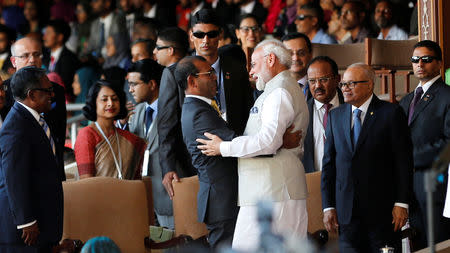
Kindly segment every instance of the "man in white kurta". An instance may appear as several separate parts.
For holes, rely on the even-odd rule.
[[[253,250],[258,248],[260,234],[257,219],[256,204],[258,200],[268,199],[274,202],[273,228],[275,232],[286,233],[302,238],[306,238],[307,226],[307,215],[306,202],[307,192],[305,174],[301,159],[303,152],[303,139],[298,148],[288,149],[282,148],[283,134],[290,125],[294,125],[296,130],[306,133],[309,115],[304,96],[296,81],[291,76],[289,70],[291,60],[289,53],[282,43],[276,40],[267,40],[260,43],[256,48],[252,56],[252,68],[250,73],[257,81],[257,88],[264,91],[258,98],[250,112],[244,135],[236,138],[231,141],[222,141],[216,135],[204,134],[212,141],[196,140],[204,144],[198,147],[207,155],[221,155],[225,157],[239,157],[238,164],[239,186],[238,204],[241,208],[238,215],[233,242],[233,248],[239,250]]]

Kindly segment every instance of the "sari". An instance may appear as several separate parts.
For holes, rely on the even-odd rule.
[[[99,176],[119,178],[119,173],[114,158],[114,156],[109,145],[98,131],[94,124],[80,130],[75,145],[75,158],[77,163],[79,175],[91,174],[95,176]],[[146,145],[145,141],[130,132],[116,128],[116,132],[107,137],[110,143],[117,160],[119,160],[119,149],[121,159],[117,162],[122,164],[121,169],[121,173],[124,179],[141,179],[143,155],[145,151]]]

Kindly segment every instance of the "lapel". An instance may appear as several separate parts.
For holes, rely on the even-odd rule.
[[[341,128],[342,126],[345,137],[346,143],[347,141],[348,150],[352,150],[353,149],[352,145],[351,134],[351,116],[352,114],[351,109],[351,105],[349,104],[344,104],[345,108],[343,116],[340,123],[340,126]]]
[[[148,132],[147,133],[146,138],[148,142],[147,147],[147,149],[151,149],[152,146],[156,144],[154,144],[157,134],[157,117],[155,117],[155,118],[150,126],[150,128]]]
[[[430,87],[427,91],[419,101],[414,109],[414,111],[410,124],[411,125],[420,113],[430,104],[439,88],[441,84],[442,79],[437,79]],[[410,106],[411,102],[412,101],[408,101]],[[408,105],[408,109],[409,111],[409,107]]]
[[[375,94],[374,94],[371,102],[368,108],[368,110],[365,116],[364,121],[362,125],[360,134],[358,138],[358,143],[357,141],[356,146],[353,151],[353,156],[355,153],[366,139],[371,127],[376,120],[378,106],[380,101]]]

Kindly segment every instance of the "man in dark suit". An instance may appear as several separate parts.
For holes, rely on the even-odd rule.
[[[50,55],[47,55],[43,60],[43,65],[46,66],[49,72],[56,72],[61,78],[64,84],[66,96],[73,102],[74,97],[72,85],[74,76],[76,71],[79,67],[80,63],[76,55],[66,48],[65,43],[71,35],[70,26],[63,20],[50,20],[46,27],[45,32],[43,37],[44,45],[50,51]]]
[[[321,186],[322,192],[322,205],[324,209],[324,225],[328,231],[339,230],[339,244],[340,252],[379,252],[380,248],[389,245],[401,251],[401,239],[393,232],[400,229],[406,223],[408,216],[407,208],[410,201],[410,193],[412,189],[412,144],[405,114],[399,106],[379,100],[373,93],[375,72],[368,66],[363,64],[353,64],[344,73],[340,87],[343,92],[345,104],[330,112],[326,130],[326,138],[323,161]]]
[[[51,110],[44,115],[45,120],[49,126],[54,135],[54,140],[56,144],[56,156],[58,164],[60,168],[60,176],[63,181],[65,178],[63,155],[66,133],[66,109],[64,91],[63,87],[55,83],[51,83],[54,91],[54,95],[52,98],[52,103]],[[11,62],[17,71],[24,67],[33,66],[41,68],[42,64],[42,46],[40,42],[31,38],[25,37],[15,42],[11,48]],[[10,83],[10,78],[3,83],[7,86],[6,95],[6,106],[8,110],[14,105],[14,100]]]
[[[61,238],[63,222],[63,191],[57,162],[55,158],[55,149],[54,136],[41,114],[49,113],[51,106],[51,99],[54,94],[52,85],[45,74],[45,70],[35,67],[23,67],[12,78],[11,85],[13,94],[16,100],[7,117],[0,132],[0,245],[16,247],[21,247],[25,250],[32,248],[39,252],[50,252],[51,247],[57,244]]]
[[[181,111],[185,95],[185,91],[176,83],[174,74],[178,61],[187,54],[189,44],[187,33],[180,28],[176,27],[172,27],[161,30],[158,34],[155,48],[153,52],[159,64],[165,66],[161,79],[160,89],[158,101],[158,120],[157,125],[159,137],[159,145],[160,167],[164,176],[163,183],[170,197],[174,196],[172,185],[172,180],[179,180],[179,177],[183,177],[195,175],[196,171],[191,162],[191,158],[183,141],[181,129]]]
[[[326,56],[318,56],[311,60],[311,61],[307,67],[307,74],[310,92],[312,94],[312,98],[308,99],[307,102],[309,113],[309,121],[307,133],[305,137],[304,148],[304,154],[302,162],[307,173],[322,170],[322,162],[325,139],[325,131],[327,123],[327,119],[329,112],[345,102],[341,91],[338,87],[340,78],[337,65],[334,60]]]
[[[214,97],[217,91],[217,81],[214,69],[202,56],[189,56],[178,62],[175,74],[177,82],[184,87],[186,91],[181,118],[183,139],[192,157],[192,164],[196,168],[199,179],[200,186],[198,194],[198,221],[206,223],[209,232],[208,241],[211,246],[215,247],[222,243],[231,244],[238,212],[237,199],[237,160],[233,158],[225,158],[218,156],[206,156],[197,147],[197,138],[204,138],[204,132],[210,132],[225,140],[231,140],[236,134],[228,128],[227,124],[220,115]]]
[[[442,51],[437,43],[425,40],[417,43],[414,47],[413,57],[411,58],[414,74],[418,78],[420,82],[415,91],[407,95],[400,101],[400,105],[408,116],[408,121],[412,137],[414,157],[414,196],[411,208],[411,225],[418,230],[419,234],[417,240],[415,241],[417,249],[426,247],[428,229],[427,228],[426,195],[424,187],[424,170],[430,169],[433,162],[448,143],[450,138],[450,88],[445,84],[440,75]],[[438,185],[434,193],[433,205],[434,207],[434,228],[435,242],[440,242],[450,238],[450,219],[446,218],[442,216],[445,200],[445,194],[448,181],[447,173],[444,173],[444,182]]]

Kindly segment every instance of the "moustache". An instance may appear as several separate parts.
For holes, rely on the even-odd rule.
[[[321,93],[325,93],[325,90],[321,88],[316,88],[314,91],[315,94],[320,92]]]

